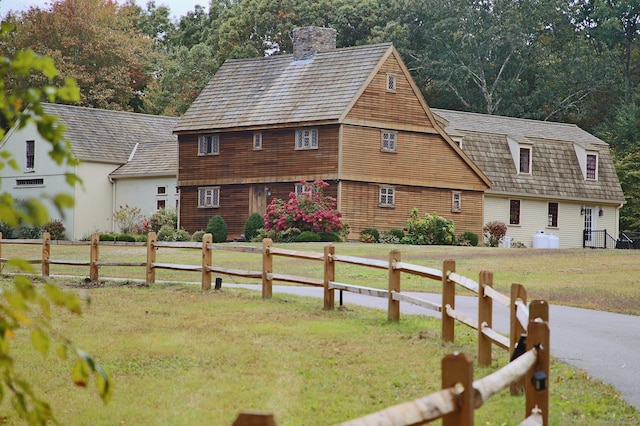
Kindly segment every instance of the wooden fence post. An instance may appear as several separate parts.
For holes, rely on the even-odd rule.
[[[335,263],[332,257],[335,253],[335,246],[331,244],[327,244],[324,248],[324,278],[323,282],[324,290],[324,310],[333,310],[335,306],[335,293],[334,289],[329,289],[329,282],[334,281],[335,279]]]
[[[41,262],[42,277],[49,277],[50,273],[50,266],[49,261],[50,257],[51,241],[50,233],[45,231],[42,235],[42,264]]]
[[[455,309],[455,282],[450,281],[448,278],[449,273],[454,272],[456,269],[455,260],[449,259],[443,260],[442,275],[442,283],[443,287],[442,292],[442,330],[441,332],[443,341],[448,342],[454,342],[454,335],[455,319],[448,316],[446,312],[446,306],[448,305],[453,309]]]
[[[400,292],[401,282],[401,271],[394,268],[395,263],[401,261],[401,252],[395,249],[390,251],[389,257],[388,284],[388,321],[399,321],[400,317],[400,302],[393,299],[393,292]]]
[[[492,355],[491,351],[492,347],[492,340],[482,332],[483,326],[492,327],[492,309],[493,307],[492,298],[485,295],[485,286],[489,287],[493,287],[493,273],[490,271],[481,271],[479,275],[478,304],[478,364],[482,366],[487,366],[491,364]]]
[[[468,354],[455,352],[445,356],[442,360],[442,389],[450,388],[460,384],[464,386],[464,391],[459,397],[457,410],[449,414],[442,416],[442,426],[472,426],[474,423],[474,400],[473,377],[473,360]]]
[[[92,282],[97,282],[99,278],[99,274],[98,270],[99,270],[97,263],[99,259],[99,244],[100,240],[99,237],[100,233],[94,233],[91,235],[90,252],[90,277],[89,277]]]
[[[513,353],[521,335],[527,332],[517,318],[517,308],[516,301],[521,300],[526,306],[527,300],[527,293],[525,288],[522,284],[513,283],[511,287],[510,319],[510,354],[514,354]],[[510,385],[510,394],[515,396],[522,393],[525,384],[524,378]]]
[[[153,265],[156,262],[157,254],[155,245],[157,240],[157,236],[155,232],[149,232],[147,240],[147,254],[146,277],[146,283],[151,284],[155,283],[156,274]]]
[[[256,412],[243,412],[238,415],[232,426],[276,426],[274,417],[272,413]]]
[[[549,410],[549,389],[551,381],[549,376],[550,344],[549,326],[548,322],[534,319],[529,322],[527,338],[527,351],[535,346],[539,347],[536,364],[527,372],[525,379],[525,386],[526,408],[525,418],[529,417],[534,409],[539,409],[543,420],[543,426],[548,426]],[[543,389],[536,389],[534,382],[534,373],[540,374],[544,374],[545,380],[545,384]],[[533,301],[532,304],[542,301]]]
[[[208,233],[203,236],[202,241],[202,291],[207,291],[211,290],[211,271],[207,270],[207,267],[211,266],[212,262],[212,251],[209,247],[213,240],[211,233]]]
[[[270,252],[269,248],[273,247],[273,243],[272,239],[266,238],[263,241],[263,254],[262,277],[262,299],[270,299],[272,296],[272,279],[269,278],[269,276],[273,271],[273,257]]]

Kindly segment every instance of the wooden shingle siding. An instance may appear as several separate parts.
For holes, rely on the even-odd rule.
[[[350,182],[342,181],[342,204],[343,222],[349,225],[351,233],[349,239],[357,239],[361,230],[368,227],[374,227],[381,231],[387,231],[393,229],[403,229],[411,211],[414,207],[418,208],[421,217],[435,212],[439,215],[456,223],[456,236],[468,230],[482,236],[482,215],[483,193],[479,191],[462,191],[462,211],[458,213],[451,213],[451,190],[419,187],[401,185],[395,186],[395,208],[378,207],[379,185],[370,183]]]
[[[398,132],[396,140],[397,152],[384,152],[380,150],[381,129],[352,126],[345,126],[343,134],[344,141],[342,150],[343,162],[341,178],[345,180],[357,180],[393,184],[401,183],[409,185],[448,188],[452,187],[471,190],[483,190],[487,187],[479,177],[464,161],[440,135],[434,135],[410,132]]]

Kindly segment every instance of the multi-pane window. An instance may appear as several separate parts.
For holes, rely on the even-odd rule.
[[[166,205],[166,200],[162,199],[163,200],[157,200],[157,202],[156,209],[159,210],[165,209]]]
[[[586,171],[586,178],[592,180],[596,180],[597,178],[597,167],[598,159],[596,154],[587,154]]]
[[[220,205],[220,187],[203,187],[198,189],[198,207],[202,208],[219,207]]]
[[[299,196],[305,193],[311,193],[313,190],[313,185],[308,183],[297,183],[296,182],[294,191],[296,196]]]
[[[510,222],[508,222],[512,225],[519,225],[520,223],[520,200],[510,200]]]
[[[199,143],[199,147],[198,154],[200,155],[204,155],[219,154],[220,144],[219,135],[201,135],[198,139]]]
[[[33,171],[34,170],[35,162],[35,141],[31,140],[27,141],[26,142],[26,153],[25,166],[25,170],[29,171]]]
[[[395,74],[390,74],[387,74],[387,91],[391,92],[395,92],[396,91],[396,87],[397,79]]]
[[[524,174],[531,174],[531,147],[520,147],[519,154],[519,173]]]
[[[316,149],[318,148],[318,129],[306,129],[302,130],[296,130],[296,144],[295,146],[297,150]]]
[[[548,226],[551,227],[557,227],[558,225],[558,203],[553,202],[549,202],[551,203],[548,203]]]
[[[44,185],[44,179],[42,178],[36,178],[34,179],[16,179],[16,186],[33,186]]]
[[[157,195],[166,195],[167,192],[165,191],[167,190],[166,186],[157,186]]]
[[[460,212],[461,210],[461,192],[455,191],[453,192],[452,193],[452,204],[451,211],[454,212]]]
[[[254,133],[253,136],[253,150],[261,150],[262,148],[262,133]]]
[[[394,206],[395,202],[395,191],[393,187],[380,187],[379,194],[379,205],[387,207]]]
[[[396,152],[397,148],[397,133],[388,131],[381,131],[381,151]]]

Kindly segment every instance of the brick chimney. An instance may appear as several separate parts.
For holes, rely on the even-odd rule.
[[[293,30],[293,55],[295,60],[311,58],[317,52],[324,52],[336,49],[336,38],[337,30],[330,28],[309,26],[305,27],[298,27]]]

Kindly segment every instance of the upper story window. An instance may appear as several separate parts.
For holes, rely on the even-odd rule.
[[[397,133],[389,131],[381,131],[381,150],[388,152],[397,152]]]
[[[258,132],[253,134],[253,150],[262,150],[262,133]]]
[[[219,154],[220,145],[219,142],[219,135],[201,135],[198,139],[199,143],[199,147],[198,154],[201,155],[215,155]]]
[[[202,187],[198,189],[198,208],[216,208],[220,206],[220,187]]]
[[[589,153],[586,156],[586,179],[591,180],[597,180],[598,176],[598,172],[597,168],[598,164],[598,158],[597,154]]]
[[[159,195],[166,195],[167,193],[167,187],[165,186],[157,186],[157,190],[156,194]]]
[[[386,88],[388,92],[396,92],[397,81],[397,77],[396,74],[391,73],[387,73],[387,83]]]
[[[521,146],[519,150],[519,174],[531,174],[532,156],[532,151],[531,147],[525,147]]]
[[[304,129],[302,130],[296,130],[296,144],[295,146],[296,150],[318,149],[318,129]]]
[[[379,207],[393,207],[395,204],[395,189],[392,187],[383,186],[385,187],[380,187],[379,192]]]
[[[455,192],[452,192],[452,202],[451,211],[454,212],[461,212],[461,192],[457,191],[453,191]]]
[[[33,171],[35,166],[35,141],[31,140],[27,140],[29,141],[26,141],[26,150],[25,167],[25,171]]]
[[[519,225],[520,223],[520,200],[512,200],[514,199],[510,200],[510,218],[509,223],[512,225]]]
[[[551,202],[549,203],[548,204],[548,227],[557,227],[558,225],[558,203],[556,202]]]

